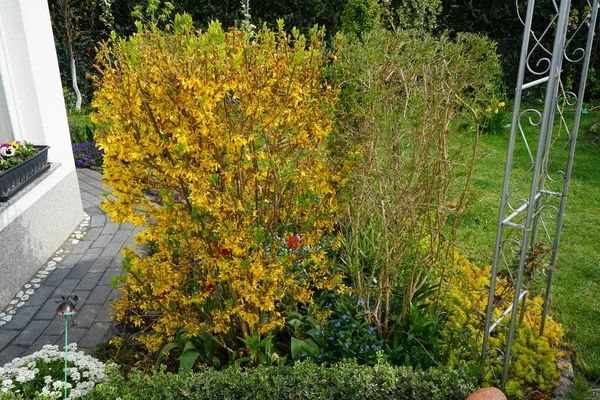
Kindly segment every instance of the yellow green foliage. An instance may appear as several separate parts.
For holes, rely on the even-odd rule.
[[[102,204],[113,220],[145,226],[137,239],[139,243],[155,243],[155,251],[144,258],[128,250],[123,268],[127,271],[122,298],[116,303],[117,319],[127,318],[150,333],[140,339],[153,352],[180,328],[186,328],[190,337],[207,331],[223,345],[254,333],[263,334],[284,323],[283,309],[288,305],[312,303],[312,289],[337,286],[340,277],[331,272],[325,250],[338,244],[331,235],[338,206],[335,193],[345,181],[339,166],[330,162],[325,139],[332,128],[337,91],[323,80],[324,65],[329,61],[321,30],[313,29],[308,40],[295,30],[291,37],[284,32],[282,22],[276,32],[265,28],[254,37],[237,30],[224,32],[218,23],[212,23],[206,32],[194,32],[189,16],[177,16],[172,33],[143,28],[129,39],[112,38],[98,51],[101,76],[97,81],[94,121],[104,127],[95,137],[104,152],[104,179],[115,197]]]
[[[491,267],[480,268],[469,261],[466,256],[454,253],[453,270],[445,282],[441,300],[449,314],[444,330],[445,341],[449,344],[448,355],[448,363],[451,368],[466,362],[478,363],[483,339],[483,330],[488,299]],[[557,365],[558,348],[563,337],[562,326],[547,316],[544,336],[539,335],[543,299],[538,296],[528,300],[523,326],[517,328],[512,350],[511,363],[506,391],[510,398],[521,399],[531,391],[551,392],[557,384],[559,376]],[[509,314],[504,323],[495,329],[489,339],[490,362],[484,372],[484,385],[498,385],[503,371],[503,358],[496,349],[505,350],[508,332]],[[506,278],[497,276],[497,305],[495,309],[494,320],[499,317],[514,298],[514,289]]]

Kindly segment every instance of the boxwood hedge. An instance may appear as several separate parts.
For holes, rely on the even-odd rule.
[[[326,367],[307,361],[297,363],[292,366],[283,365],[279,366],[249,368],[231,367],[220,371],[204,368],[197,372],[186,374],[175,374],[159,371],[152,374],[132,373],[127,378],[119,374],[113,375],[108,381],[98,385],[85,398],[96,400],[119,398],[123,400],[136,399],[280,399],[383,399],[441,400],[464,399],[476,388],[475,382],[462,371],[456,370],[452,371],[432,368],[425,371],[382,364],[371,367],[359,365],[351,361],[346,361]]]

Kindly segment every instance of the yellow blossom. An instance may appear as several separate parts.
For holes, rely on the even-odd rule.
[[[279,310],[298,303],[312,303],[312,288],[330,288],[340,282],[321,244],[329,242],[338,208],[337,193],[347,176],[329,160],[326,138],[332,127],[338,89],[322,83],[327,59],[323,30],[313,29],[309,40],[300,35],[292,40],[281,26],[275,32],[266,28],[251,40],[240,30],[223,31],[218,23],[211,23],[206,33],[192,31],[190,21],[183,18],[173,34],[143,29],[130,39],[113,38],[99,49],[98,61],[102,74],[97,77],[93,120],[101,126],[96,140],[104,151],[104,180],[115,196],[101,205],[116,222],[128,221],[143,227],[135,243],[148,244],[152,250],[146,258],[127,250],[121,298],[116,302],[117,319],[129,321],[149,333],[140,339],[150,351],[156,351],[183,327],[193,336],[206,332],[225,342],[249,332],[265,333],[286,323]],[[294,234],[298,241],[289,246],[287,239]]]

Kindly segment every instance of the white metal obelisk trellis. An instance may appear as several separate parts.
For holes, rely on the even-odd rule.
[[[535,0],[528,0],[519,68],[516,87],[510,137],[500,209],[482,351],[482,364],[486,365],[490,357],[503,357],[504,367],[501,381],[503,388],[507,380],[513,340],[517,326],[523,324],[530,286],[540,276],[545,279],[545,298],[541,313],[540,335],[544,330],[568,191],[598,9],[598,0],[584,1],[573,6],[570,0],[552,0],[555,14],[542,25],[536,18]],[[563,83],[564,67],[568,64],[578,65],[579,79],[578,93],[567,91]],[[508,338],[505,349],[489,348],[489,338],[499,327],[508,325]],[[496,291],[499,279],[506,280],[515,288],[514,298],[505,299]],[[543,110],[529,103],[536,96],[526,96],[544,89]],[[569,14],[577,7],[584,19],[577,21]],[[505,310],[500,316],[494,317],[494,310]],[[535,127],[536,134],[531,133],[534,128],[524,129],[525,124]],[[565,115],[574,112],[573,121]],[[536,32],[534,27],[546,27]]]

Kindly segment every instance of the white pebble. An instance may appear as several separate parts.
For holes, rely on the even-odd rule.
[[[23,306],[25,303],[23,300],[22,302],[18,303],[16,307],[18,308]],[[26,297],[29,298],[29,296]]]
[[[10,322],[12,319],[12,315],[8,315],[4,317],[2,317],[2,320],[5,322]]]
[[[25,291],[26,295],[30,295],[34,294],[35,290],[34,292],[34,289],[29,289]]]
[[[74,244],[80,243],[79,242],[79,240],[77,239],[73,239],[71,243]]]
[[[24,288],[29,289],[31,286],[31,284],[26,284],[25,283]]]
[[[16,295],[17,298],[21,298],[22,297],[24,293],[23,291],[19,291]]]
[[[47,264],[47,266],[51,267],[52,266],[56,266],[56,262],[54,261],[49,261]]]
[[[34,289],[36,289],[40,287],[40,284],[33,284]]]
[[[30,281],[33,283],[37,283],[41,282],[41,279],[39,278],[35,278]],[[41,272],[40,273],[41,275]]]
[[[18,300],[16,299],[12,300],[8,303],[12,305],[19,303],[18,302]]]

